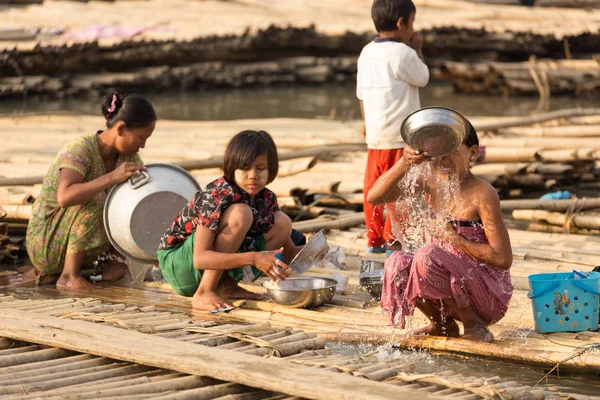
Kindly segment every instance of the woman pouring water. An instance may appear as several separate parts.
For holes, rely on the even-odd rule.
[[[512,287],[509,269],[512,263],[512,252],[508,232],[502,217],[499,198],[495,188],[472,173],[469,167],[479,154],[479,141],[474,127],[463,117],[452,110],[437,108],[445,113],[453,113],[455,118],[463,121],[466,131],[462,143],[448,154],[431,158],[432,148],[428,153],[407,146],[401,160],[391,169],[379,178],[366,197],[371,204],[394,203],[392,211],[396,237],[403,238],[404,251],[396,251],[386,260],[381,304],[393,326],[405,328],[406,317],[412,315],[416,306],[431,321],[430,326],[413,331],[418,334],[459,337],[458,321],[463,322],[465,339],[489,342],[495,337],[487,327],[505,316],[512,293]],[[416,111],[413,116],[436,115],[432,107]]]

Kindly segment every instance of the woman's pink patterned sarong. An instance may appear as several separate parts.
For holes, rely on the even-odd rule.
[[[415,254],[398,251],[392,254],[385,263],[381,307],[390,316],[390,324],[395,327],[405,328],[405,317],[412,315],[418,298],[428,299],[439,305],[443,316],[459,319],[455,312],[442,304],[440,300],[446,298],[454,298],[459,308],[464,308],[470,305],[486,324],[490,325],[500,320],[506,313],[513,289],[509,271],[487,265],[445,243],[437,243],[420,248]],[[455,225],[455,230],[464,237],[476,243],[488,243],[482,224],[477,223],[470,226]]]

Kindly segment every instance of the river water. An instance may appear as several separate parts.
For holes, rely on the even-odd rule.
[[[196,93],[168,93],[148,95],[161,119],[198,120],[221,120],[263,118],[315,118],[360,119],[360,109],[353,85],[322,85],[317,86],[259,88],[200,92]],[[541,369],[467,357],[457,357],[420,351],[383,349],[385,356],[415,361],[418,372],[426,373],[449,370],[472,376],[490,377],[496,375],[533,386],[545,374]],[[420,92],[422,106],[444,106],[456,109],[468,116],[480,116],[526,115],[535,111],[538,104],[537,97],[510,97],[458,94],[454,93],[452,87],[445,83],[433,82]],[[100,115],[100,98],[52,100],[42,100],[38,97],[0,101],[0,116],[11,116],[65,112],[83,114]],[[591,395],[600,395],[600,382],[596,375],[581,375],[561,374],[560,379],[555,376],[550,377],[547,383],[561,391]],[[592,99],[554,96],[545,110],[580,107],[600,107],[600,98]],[[330,346],[335,352],[347,355],[374,351],[374,347],[338,343]]]
[[[260,118],[298,118],[333,117],[337,119],[360,119],[360,110],[353,85],[321,85],[315,86],[248,88],[236,90],[218,90],[198,92],[151,94],[147,96],[155,106],[159,119],[206,120],[222,120]],[[538,103],[537,97],[509,97],[463,94],[456,94],[448,83],[433,82],[420,91],[422,106],[443,106],[452,108],[468,116],[488,115],[492,116],[513,115],[526,115],[535,111]],[[100,98],[53,100],[44,101],[39,98],[32,97],[0,102],[0,115],[21,115],[33,113],[71,112],[95,115],[100,115]],[[600,95],[593,98],[578,98],[566,96],[556,96],[551,98],[548,110],[579,107],[600,107]]]

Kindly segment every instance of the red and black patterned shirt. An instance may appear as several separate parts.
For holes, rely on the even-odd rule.
[[[253,197],[235,185],[231,185],[223,176],[206,185],[206,189],[197,191],[194,197],[181,211],[161,239],[159,250],[164,250],[174,248],[184,242],[187,237],[194,233],[198,224],[218,233],[221,214],[231,205],[237,203],[247,204],[253,210],[253,222],[245,241],[247,247],[253,248],[254,237],[267,232],[274,224],[274,214],[279,210],[276,195],[266,187]]]

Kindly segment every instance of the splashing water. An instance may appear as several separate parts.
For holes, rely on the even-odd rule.
[[[401,194],[392,211],[396,216],[392,220],[392,231],[401,244],[404,252],[412,252],[431,243],[432,239],[438,236],[446,227],[447,222],[452,218],[452,213],[460,201],[460,187],[458,177],[455,173],[443,174],[436,173],[434,169],[434,160],[417,165],[413,165],[399,184]]]

